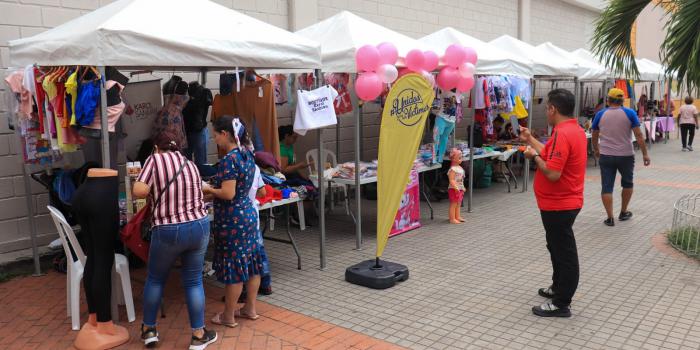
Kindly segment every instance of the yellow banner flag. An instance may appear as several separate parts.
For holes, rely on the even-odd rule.
[[[388,240],[389,234],[399,207],[401,198],[406,188],[425,126],[425,122],[430,111],[434,97],[434,91],[426,79],[419,75],[411,73],[399,78],[393,85],[387,97],[382,115],[378,155],[378,176],[377,191],[378,195],[377,212],[377,247],[376,256],[381,257]]]

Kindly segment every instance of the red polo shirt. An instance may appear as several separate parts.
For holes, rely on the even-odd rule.
[[[561,177],[555,182],[549,181],[541,171],[537,171],[534,180],[534,189],[539,209],[546,211],[557,211],[581,209],[583,205],[583,196],[585,176],[587,161],[587,139],[584,131],[578,124],[576,119],[571,119],[560,123],[554,128],[552,136],[548,141],[541,154],[542,159],[546,162],[547,169],[561,171]]]

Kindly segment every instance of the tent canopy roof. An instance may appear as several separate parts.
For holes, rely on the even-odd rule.
[[[346,11],[343,11],[327,19],[296,32],[299,35],[317,41],[321,44],[322,68],[324,72],[341,72],[352,73],[356,72],[355,56],[356,50],[365,45],[377,45],[383,42],[388,42],[393,44],[398,48],[400,58],[405,56],[409,50],[416,49],[426,50],[429,48],[419,41],[379,25]]]
[[[604,80],[607,76],[607,72],[604,67],[596,63],[579,57],[555,45],[550,42],[546,42],[538,46],[536,48],[549,57],[558,60],[566,62],[573,62],[577,67],[577,77],[582,80]]]
[[[38,35],[10,42],[11,63],[16,66],[31,64],[46,65],[88,65],[124,67],[190,67],[222,69],[235,67],[268,68],[301,68],[312,69],[320,67],[320,45],[315,42],[207,0],[118,0],[110,4]]]
[[[485,75],[508,74],[529,77],[533,76],[532,63],[528,58],[512,54],[492,45],[461,32],[451,27],[447,27],[424,37],[418,40],[432,48],[437,54],[441,56],[447,47],[454,44],[470,47],[476,50],[478,57],[478,61],[476,67],[476,73]]]
[[[666,74],[662,65],[644,58],[637,58],[636,60],[639,72],[639,80],[644,81],[661,81],[666,79]],[[578,57],[602,65],[595,56],[590,51],[583,49],[577,49],[571,53]],[[612,77],[613,75],[608,68],[608,74]]]
[[[519,40],[507,35],[504,35],[491,41],[490,44],[508,52],[512,54],[527,58],[533,62],[533,74],[536,76],[556,76],[575,77],[577,74],[577,66],[572,62],[563,61],[549,57],[533,46],[525,42]]]

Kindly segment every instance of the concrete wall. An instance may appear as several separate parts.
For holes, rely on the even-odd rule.
[[[348,10],[395,30],[417,38],[445,27],[450,26],[486,41],[504,34],[518,36],[518,0],[328,0],[214,0],[225,6],[285,29],[294,30],[328,17],[342,10]],[[0,253],[29,247],[24,188],[14,135],[8,127],[5,84],[0,84],[0,142]],[[106,4],[112,0],[0,0],[0,69],[4,70],[9,62],[8,40],[31,36],[70,20]],[[587,46],[596,12],[573,4],[555,0],[531,0],[529,35],[534,45],[548,40],[568,50]],[[379,132],[379,107],[369,103],[365,108],[363,133],[364,159],[375,159]],[[47,194],[36,184],[32,182],[32,202],[38,213],[38,229],[42,246],[55,237],[53,225],[46,213]],[[340,161],[352,159],[354,130],[352,116],[340,116],[341,134]],[[299,141],[298,156],[304,158],[307,149],[315,147],[314,132]],[[293,111],[291,105],[278,108],[279,125],[291,123]],[[335,128],[324,132],[327,147],[335,151]],[[215,88],[219,80],[213,73],[209,78],[209,86]],[[458,127],[458,135],[463,135],[466,128],[466,122]],[[184,75],[185,80],[195,80],[197,75]]]
[[[660,62],[659,54],[659,50],[666,34],[664,26],[668,18],[665,17],[665,11],[660,7],[650,3],[642,12],[638,18],[636,26],[636,51],[637,57],[646,58],[658,63]]]

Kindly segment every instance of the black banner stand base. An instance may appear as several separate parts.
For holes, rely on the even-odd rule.
[[[393,287],[396,283],[406,281],[409,277],[409,271],[407,266],[395,263],[385,261],[381,261],[377,257],[376,260],[368,260],[347,268],[345,274],[345,278],[347,282],[358,285],[374,289],[385,289]]]

